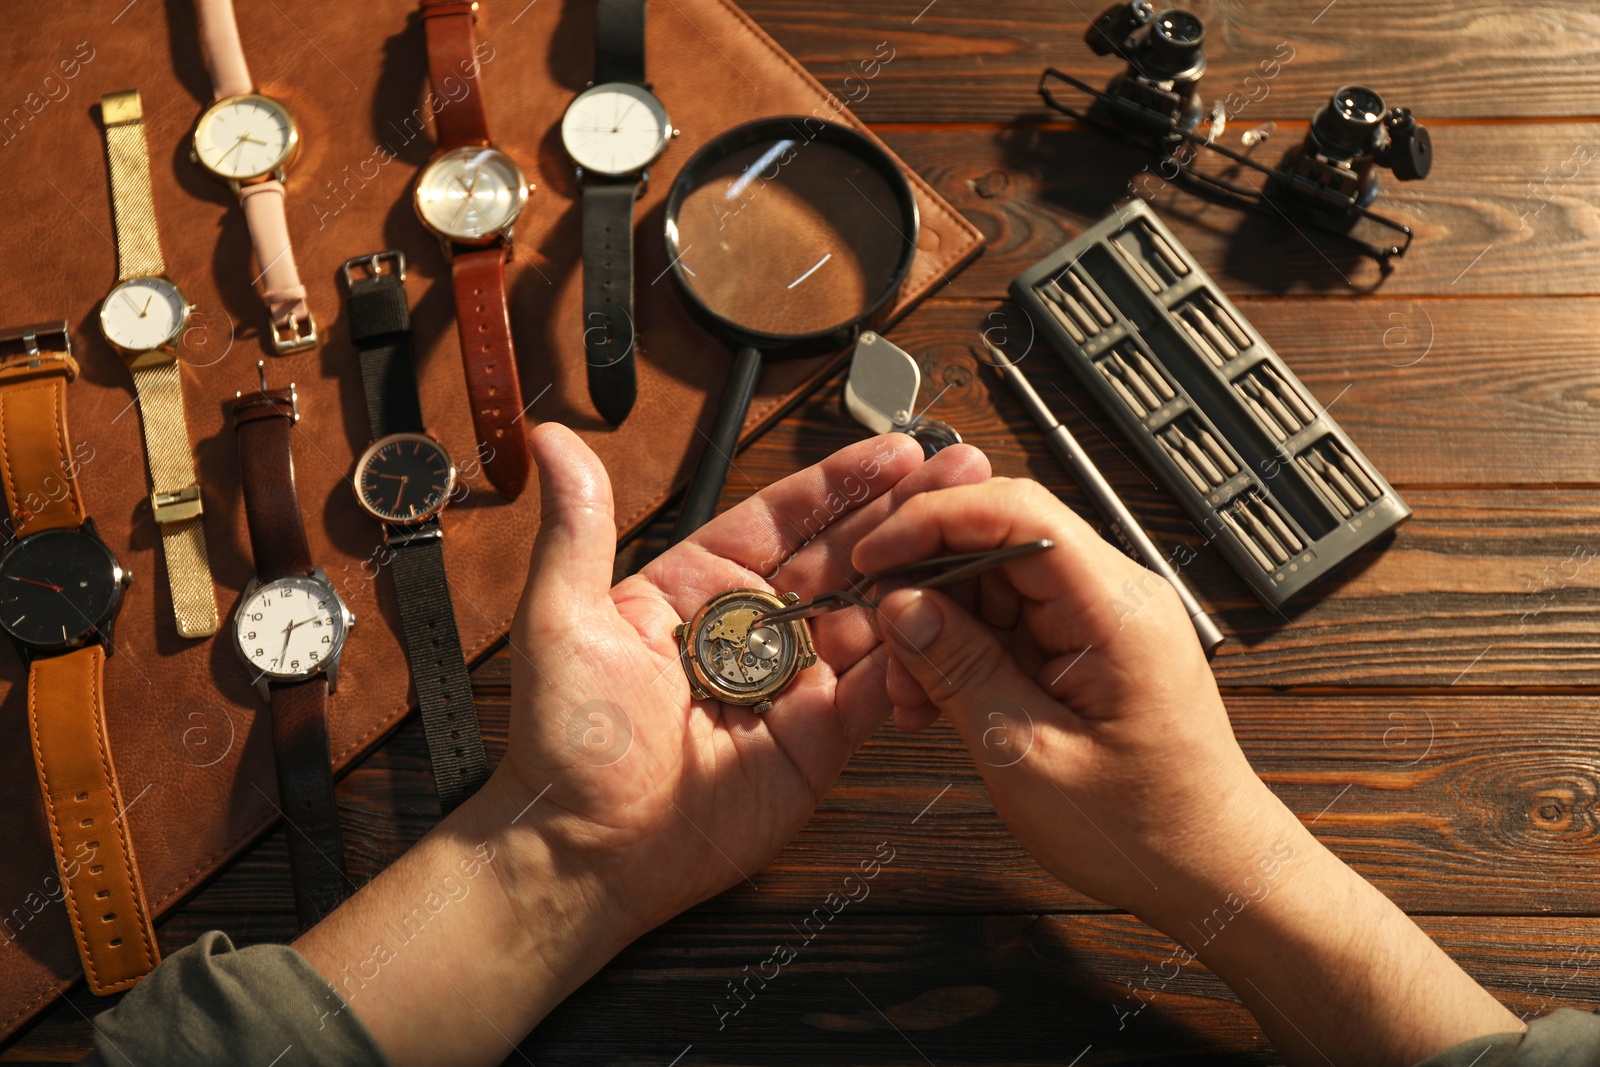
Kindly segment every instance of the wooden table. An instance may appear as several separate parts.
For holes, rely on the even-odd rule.
[[[1028,364],[1043,391],[1065,390],[1064,415],[1159,542],[1187,541],[1202,553],[1187,572],[1230,636],[1215,664],[1240,742],[1259,773],[1324,842],[1397,901],[1517,1013],[1600,1001],[1595,945],[1600,944],[1599,569],[1600,401],[1600,137],[1590,118],[1599,81],[1600,13],[1557,0],[1479,0],[1423,7],[1381,0],[1213,1],[1195,7],[1209,22],[1208,101],[1240,94],[1227,143],[1243,128],[1276,121],[1269,158],[1300,139],[1311,112],[1341,83],[1366,82],[1431,126],[1438,163],[1426,182],[1387,185],[1380,203],[1417,228],[1415,247],[1383,285],[1371,264],[1277,224],[1141,182],[1158,211],[1416,510],[1389,547],[1361,557],[1281,614],[1257,603],[1047,352]],[[1164,937],[1055,883],[1007,836],[956,736],[942,724],[911,738],[885,727],[852,761],[811,822],[773,862],[744,884],[643,938],[558,1009],[507,1063],[804,1064],[1276,1062],[1262,1032],[1224,985],[1195,964],[1167,982],[1158,967],[1174,948]],[[1036,477],[1083,507],[1021,409],[967,351],[978,329],[1020,320],[1002,299],[1009,279],[1106,212],[1148,158],[1044,112],[1032,88],[1047,63],[1101,82],[1115,70],[1081,43],[1088,9],[1070,0],[752,0],[747,9],[991,238],[989,253],[891,334],[921,360],[933,410],[989,454],[998,473]],[[380,870],[437,819],[421,732],[414,719],[340,783],[351,868],[359,879]],[[288,940],[295,932],[282,834],[274,834],[165,920],[161,940],[169,951],[216,927],[243,943]],[[741,455],[725,505],[856,438],[834,379]],[[730,989],[883,842],[894,861],[735,1017]],[[72,1061],[90,1047],[87,1017],[104,1006],[79,988],[0,1054],[3,1063]],[[504,652],[478,667],[474,684],[491,746],[504,746],[510,670]],[[619,576],[661,548],[665,522],[624,549]],[[895,56],[869,83],[843,81],[883,41]]]

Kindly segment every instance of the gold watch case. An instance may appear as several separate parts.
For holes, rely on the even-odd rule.
[[[234,187],[270,178],[284,180],[288,169],[296,159],[300,148],[300,129],[291,111],[280,100],[257,93],[246,93],[223,98],[214,102],[206,108],[197,121],[191,144],[190,158],[215,178],[228,183]],[[286,144],[268,163],[247,168],[247,172],[226,173],[213,167],[202,150],[205,135],[220,114],[247,104],[280,116],[286,124]]]
[[[798,601],[797,593],[777,595],[757,589],[735,589],[715,596],[673,631],[680,642],[680,658],[695,697],[752,707],[757,714],[770,710],[773,698],[791,684],[800,671],[815,664],[817,658],[807,624],[803,619],[752,628],[751,623],[764,612],[780,610]]]

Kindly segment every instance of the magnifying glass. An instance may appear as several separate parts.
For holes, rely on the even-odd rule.
[[[853,343],[860,330],[886,317],[915,257],[920,217],[910,184],[892,156],[854,129],[810,117],[766,118],[735,127],[705,145],[682,167],[666,204],[665,243],[670,268],[693,316],[738,351],[734,368],[673,535],[675,543],[708,521],[715,512],[764,359],[789,359],[838,351]]]

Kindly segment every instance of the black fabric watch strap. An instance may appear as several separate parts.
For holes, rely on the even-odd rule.
[[[636,335],[633,313],[633,235],[634,203],[640,183],[633,179],[610,180],[592,177],[583,184],[583,249],[584,341],[590,397],[600,415],[613,425],[619,424],[632,409],[637,391],[635,359]]]
[[[358,350],[372,439],[376,439],[395,433],[421,433],[424,428],[414,368],[409,312],[402,272],[398,270],[350,280],[348,304],[349,329]]]
[[[444,566],[441,526],[433,519],[413,526],[388,525],[384,532],[392,554],[390,562],[410,671],[417,695],[437,791],[443,812],[449,813],[488,778],[487,763]],[[349,279],[348,317],[352,336],[358,348],[373,440],[395,433],[424,433],[403,274],[398,253],[383,253],[360,260],[376,271],[383,259],[393,256],[397,269]]]
[[[389,527],[393,555],[391,563],[406,649],[423,721],[436,788],[443,812],[450,812],[486,782],[489,771],[450,595],[439,528],[435,520],[417,527]]]
[[[621,81],[645,85],[645,34],[646,0],[598,0],[596,47],[595,85]]]

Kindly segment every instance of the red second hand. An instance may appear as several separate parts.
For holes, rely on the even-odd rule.
[[[13,576],[14,580],[25,582],[43,587],[59,593],[63,591],[63,587],[44,581],[37,580],[19,576]]]

